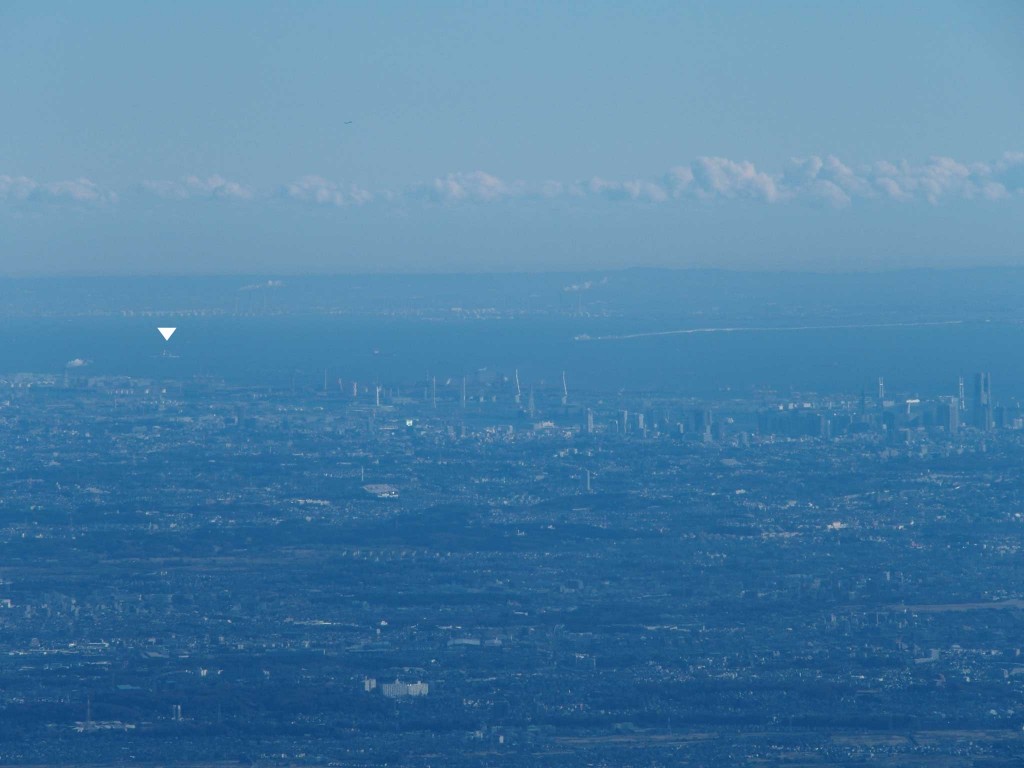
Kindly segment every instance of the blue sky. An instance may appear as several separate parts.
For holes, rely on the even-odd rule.
[[[1024,4],[931,1],[923,3],[631,3],[545,4],[19,3],[0,4],[0,273],[304,272],[580,269],[651,266],[837,270],[1024,263]]]

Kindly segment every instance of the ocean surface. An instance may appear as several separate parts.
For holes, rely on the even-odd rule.
[[[957,377],[964,374],[970,387],[974,371],[991,370],[996,401],[1007,402],[1024,396],[1024,324],[1013,321],[971,321],[930,324],[864,324],[722,330],[598,339],[679,330],[679,326],[645,319],[548,317],[505,319],[426,320],[334,315],[282,315],[278,316],[1,318],[0,323],[0,374],[24,372],[63,374],[70,361],[84,361],[70,370],[77,376],[124,375],[184,380],[197,375],[219,377],[234,385],[320,387],[327,369],[330,380],[374,382],[387,386],[413,386],[435,375],[439,381],[478,374],[509,376],[517,369],[524,387],[559,388],[564,370],[571,389],[594,391],[657,391],[702,397],[744,396],[764,387],[783,392],[875,392],[878,376],[885,376],[888,392],[929,396],[955,393]],[[159,324],[179,327],[170,342],[164,342],[156,330]]]

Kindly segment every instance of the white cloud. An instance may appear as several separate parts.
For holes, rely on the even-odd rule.
[[[855,205],[858,200],[924,201],[934,205],[952,199],[975,199],[998,200],[1014,194],[1024,194],[1024,153],[1006,153],[994,164],[961,162],[947,157],[935,157],[922,164],[884,161],[858,166],[850,166],[834,155],[792,158],[780,174],[760,169],[751,162],[721,157],[700,157],[689,164],[672,167],[659,179],[618,180],[594,177],[587,181],[563,182],[549,179],[532,188],[521,182],[509,183],[484,172],[454,173],[412,189],[410,197],[453,203],[466,201],[489,202],[519,196],[541,199],[574,198],[596,198],[612,201],[660,203],[691,198],[710,200],[749,199],[768,203],[819,202],[839,208]]]
[[[780,198],[775,179],[766,173],[758,171],[750,161],[736,161],[719,157],[701,157],[692,163],[691,168],[698,195],[705,197],[745,197],[762,199],[768,202],[773,202]]]
[[[844,207],[851,204],[854,197],[873,197],[876,193],[869,180],[858,174],[835,156],[830,155],[823,159],[817,155],[804,158],[792,158],[779,183],[783,199],[803,198],[823,201],[837,207]]]
[[[523,194],[526,186],[520,182],[508,183],[497,177],[483,171],[449,173],[444,177],[436,178],[429,184],[416,187],[411,191],[412,196],[447,203],[468,201],[489,202]]]
[[[83,178],[51,182],[39,182],[24,176],[14,177],[0,174],[0,200],[19,201],[39,201],[99,204],[114,202],[118,199],[114,192],[105,189],[88,179]]]
[[[768,203],[818,202],[841,208],[868,199],[907,202],[917,200],[935,204],[954,199],[975,199],[998,200],[1017,194],[1024,195],[1024,153],[1010,152],[993,164],[960,162],[946,157],[935,157],[922,164],[882,161],[857,167],[848,165],[834,155],[792,158],[780,174],[758,169],[752,162],[719,157],[700,157],[689,164],[672,167],[657,180],[610,180],[596,176],[588,181],[569,183],[545,181],[538,190],[541,198],[576,197],[595,197],[611,201],[643,201],[657,203],[694,198],[706,200],[753,199]]]
[[[84,178],[75,180],[54,182],[44,184],[39,188],[38,193],[50,199],[65,199],[80,202],[98,203],[115,201],[117,197],[114,193],[103,189],[93,182]]]
[[[793,158],[782,174],[772,174],[758,170],[752,163],[732,161],[726,158],[698,158],[692,165],[672,168],[662,180],[673,198],[693,195],[703,198],[728,198],[749,197],[773,203],[804,200],[825,202],[836,207],[845,207],[865,199],[887,199],[901,202],[922,201],[935,205],[947,200],[964,199],[998,200],[1024,192],[1024,153],[1007,152],[994,164],[966,163],[947,157],[934,157],[922,164],[882,161],[857,167],[849,166],[834,155]]]
[[[870,184],[834,155],[829,155],[821,164],[821,172],[819,173],[849,194],[854,195],[870,195]]]
[[[540,195],[545,198],[553,198],[561,196],[567,192],[567,186],[561,182],[552,180],[548,180],[541,183]]]
[[[39,185],[33,180],[26,177],[13,177],[5,175],[0,175],[0,199],[5,200],[23,200],[28,199],[32,192]]]
[[[773,202],[780,198],[777,180],[768,174],[757,170],[752,163],[745,161],[740,162],[718,157],[701,157],[689,165],[673,167],[657,181],[641,180],[614,181],[595,177],[587,183],[573,187],[609,200],[627,200],[660,203],[685,197],[712,198],[753,198]]]
[[[248,200],[254,197],[253,191],[240,183],[215,175],[204,178],[192,175],[184,178],[180,181],[147,181],[142,184],[144,189],[162,198],[175,200],[200,199],[217,199]]]
[[[1024,152],[1007,152],[994,165],[992,183],[998,185],[1008,194],[1024,194]]]
[[[694,174],[690,167],[684,166],[678,166],[670,169],[664,177],[664,184],[670,190],[672,197],[680,197],[689,191],[694,181]]]
[[[765,170],[748,161],[719,157],[699,157],[688,164],[673,166],[658,178],[609,179],[595,176],[587,180],[565,182],[551,179],[538,183],[508,181],[484,171],[454,172],[408,188],[397,196],[386,191],[370,191],[355,184],[336,182],[311,174],[280,187],[280,196],[309,204],[342,207],[399,200],[436,202],[448,205],[497,202],[512,199],[538,201],[568,199],[651,204],[685,204],[686,200],[724,201],[746,199],[771,204],[823,203],[841,209],[863,201],[941,204],[957,200],[995,201],[1024,196],[1024,152],[1007,152],[992,162],[966,162],[939,155],[919,164],[901,160],[849,165],[833,155],[791,158],[779,172]],[[25,176],[0,175],[0,202],[39,201],[96,204],[117,202],[119,196],[86,178],[42,183]],[[214,199],[256,202],[267,198],[247,186],[218,175],[203,177],[192,175],[177,181],[145,181],[141,189],[167,200]]]
[[[653,202],[665,202],[668,198],[668,194],[662,186],[653,182],[641,180],[630,180],[621,182],[609,181],[595,177],[588,184],[588,192],[613,200],[631,200]]]
[[[1024,183],[1015,183],[1012,174],[1012,169],[1015,163],[1015,153],[1008,153],[994,166],[984,163],[964,163],[948,157],[937,156],[920,165],[913,165],[905,161],[894,163],[884,161],[875,163],[867,168],[864,174],[869,183],[889,198],[901,201],[924,200],[934,205],[948,199],[976,199],[999,200],[1024,187]]]
[[[345,186],[317,176],[310,175],[301,178],[285,186],[283,191],[285,196],[294,200],[315,204],[339,206],[360,205],[371,202],[375,197],[372,193],[355,185]]]

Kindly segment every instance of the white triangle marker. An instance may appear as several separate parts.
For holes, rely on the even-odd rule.
[[[169,340],[176,330],[176,327],[160,327],[156,330],[158,330],[165,340],[165,341]]]

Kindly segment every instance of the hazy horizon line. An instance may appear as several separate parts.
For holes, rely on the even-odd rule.
[[[832,270],[792,267],[760,268],[685,266],[648,266],[582,267],[578,269],[469,270],[337,271],[322,270],[300,271],[232,271],[200,272],[135,272],[131,273],[103,272],[84,272],[22,273],[0,272],[0,279],[11,280],[130,279],[165,279],[172,280],[234,278],[282,278],[289,279],[357,277],[376,278],[433,277],[561,276],[599,274],[618,274],[632,272],[712,273],[744,275],[777,275],[856,276],[930,272],[941,273],[1000,271],[1024,271],[1023,264],[1002,264],[907,266],[895,266],[891,268],[838,269]]]

